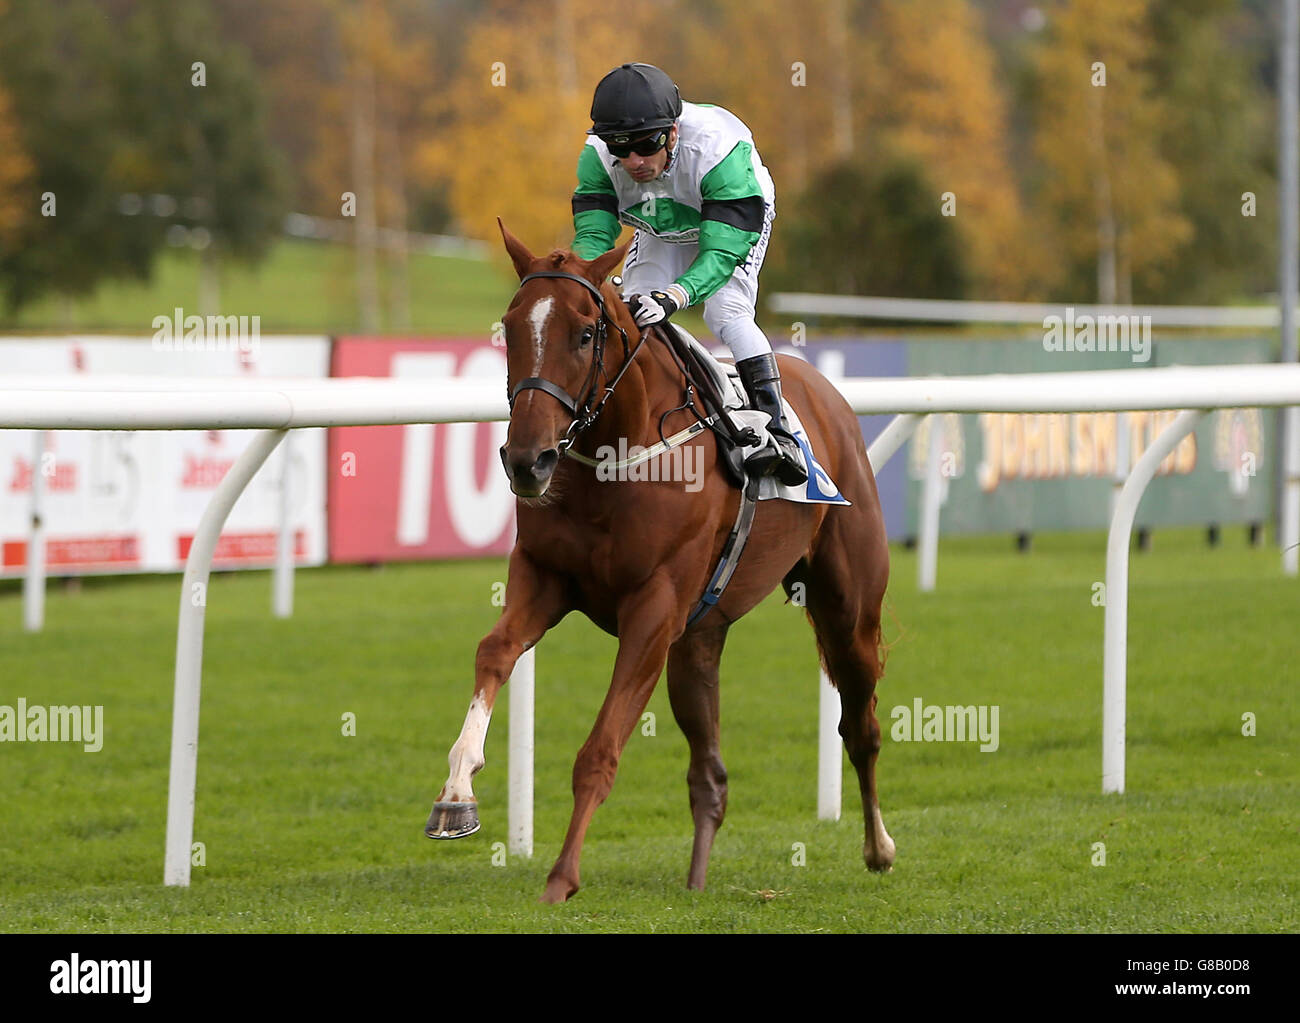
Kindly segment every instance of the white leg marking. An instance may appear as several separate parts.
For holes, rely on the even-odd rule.
[[[440,800],[445,801],[463,802],[473,800],[472,778],[485,764],[484,745],[491,714],[480,695],[476,694],[471,703],[461,732],[449,755],[450,774]]]
[[[895,844],[885,827],[878,805],[871,806],[869,825],[871,832],[870,844],[876,854],[877,862],[882,861],[891,864],[895,857],[896,849]]]

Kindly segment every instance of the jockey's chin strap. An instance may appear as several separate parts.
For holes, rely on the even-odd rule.
[[[643,332],[635,347],[630,350],[626,331],[607,311],[604,298],[599,288],[583,277],[560,271],[542,271],[526,275],[520,281],[520,288],[529,281],[540,278],[556,278],[570,280],[583,286],[593,297],[600,311],[600,316],[596,328],[591,369],[584,381],[581,402],[570,396],[566,390],[553,382],[541,377],[529,377],[519,382],[509,394],[509,404],[512,411],[516,396],[524,390],[537,389],[549,394],[561,403],[574,419],[556,448],[562,456],[573,444],[579,434],[595,422],[607,401],[613,396],[615,388],[649,335],[648,331]],[[621,337],[625,359],[623,365],[613,379],[609,380],[604,368],[604,358],[608,329],[612,325]],[[594,401],[601,377],[605,377],[604,392],[598,401]]]

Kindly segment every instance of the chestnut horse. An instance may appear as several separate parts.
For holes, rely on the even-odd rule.
[[[851,506],[762,501],[736,574],[718,603],[688,628],[687,620],[705,589],[737,515],[741,493],[727,480],[711,430],[689,441],[702,449],[703,488],[691,493],[681,482],[598,479],[594,469],[562,455],[568,447],[591,458],[604,445],[649,445],[664,437],[695,422],[684,406],[684,376],[664,343],[639,336],[628,309],[606,277],[624,257],[626,244],[587,262],[565,250],[537,258],[501,225],[503,239],[521,283],[504,318],[512,411],[502,460],[517,498],[518,534],[510,559],[504,613],[476,650],[474,695],[461,733],[449,754],[450,774],[425,828],[429,838],[462,838],[480,827],[471,779],[484,765],[484,739],[495,700],[518,658],[569,612],[577,610],[620,641],[610,687],[589,737],[576,757],[572,780],[574,806],[563,848],[548,877],[542,902],[564,902],[578,890],[580,851],[594,812],[611,791],[619,760],[665,666],[672,711],[691,748],[687,779],[695,833],[687,886],[704,889],[710,849],[727,807],[727,776],[719,750],[719,662],[728,628],[783,581],[788,592],[801,583],[822,662],[839,692],[843,709],[839,729],[859,779],[865,823],[864,859],[871,870],[890,870],[896,848],[881,819],[874,770],[881,743],[874,690],[881,673],[879,618],[889,570],[883,515],[857,418],[840,393],[809,364],[789,357],[780,362],[785,394],[798,411],[811,445]]]

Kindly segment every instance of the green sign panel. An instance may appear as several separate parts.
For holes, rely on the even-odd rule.
[[[932,423],[942,428],[940,467],[946,493],[940,527],[947,534],[1106,528],[1109,523],[1112,497],[1135,461],[1179,411],[1049,414],[985,414],[933,416],[922,422],[907,451],[908,522],[915,533]],[[1137,526],[1259,522],[1271,519],[1275,412],[1270,409],[1213,410],[1161,465],[1138,508]],[[908,340],[907,371],[910,376],[1151,368],[1157,366],[1270,362],[1271,338],[1155,340],[1137,359],[1138,351],[1048,350],[1040,336],[1030,340]]]

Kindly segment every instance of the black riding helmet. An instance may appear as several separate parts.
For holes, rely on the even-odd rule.
[[[628,63],[612,70],[597,84],[591,110],[593,125],[587,134],[595,134],[607,142],[622,144],[656,129],[670,127],[682,114],[682,101],[677,87],[665,72],[654,66],[642,63]]]

